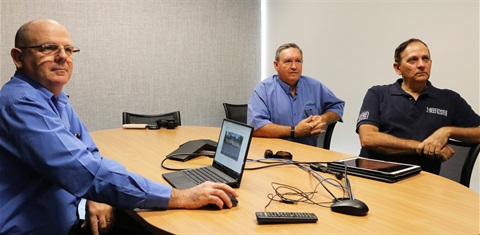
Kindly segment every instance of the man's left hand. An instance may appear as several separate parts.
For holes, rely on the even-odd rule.
[[[86,217],[84,222],[81,227],[84,228],[90,226],[93,235],[97,235],[101,234],[106,233],[113,227],[114,223],[114,208],[108,204],[100,203],[93,201],[88,200],[86,204]]]
[[[442,151],[447,144],[449,137],[448,133],[443,129],[445,128],[440,128],[427,138],[421,143],[419,145],[417,148],[417,154],[422,154],[431,156],[438,155],[442,154]]]
[[[327,124],[327,123],[323,121],[322,117],[319,115],[315,115],[314,117],[313,115],[312,121],[307,124],[309,124],[311,128],[310,135],[313,136],[318,136],[318,135],[326,132],[325,128]]]

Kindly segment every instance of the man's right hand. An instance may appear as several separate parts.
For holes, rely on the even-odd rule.
[[[314,115],[316,116],[310,116],[306,118],[299,122],[295,128],[295,136],[297,137],[301,137],[318,136],[318,135],[326,132],[325,128],[326,124],[319,115]]]
[[[446,145],[442,147],[439,152],[438,150],[434,152],[429,151],[428,153],[425,153],[425,149],[424,148],[425,144],[422,142],[417,146],[416,151],[418,155],[422,156],[422,155],[428,158],[433,158],[431,159],[437,158],[441,160],[443,162],[448,160],[452,157],[455,152],[455,151],[451,146],[447,145]]]
[[[167,208],[176,208],[195,209],[210,204],[216,204],[219,208],[223,208],[224,202],[228,207],[232,207],[233,205],[228,195],[231,195],[238,198],[238,193],[234,189],[227,185],[222,183],[205,182],[199,185],[189,189],[180,190],[173,188],[169,203]]]

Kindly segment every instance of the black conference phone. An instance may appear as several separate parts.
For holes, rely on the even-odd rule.
[[[180,145],[177,149],[166,156],[168,158],[173,160],[182,161],[187,161],[196,157],[201,156],[206,156],[213,157],[213,155],[216,150],[217,146],[217,142],[207,139],[200,139],[198,140],[194,140],[188,141]]]

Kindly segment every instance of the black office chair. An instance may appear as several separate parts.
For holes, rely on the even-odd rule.
[[[451,139],[447,143],[456,151],[452,158],[442,163],[441,168],[439,175],[448,178],[457,182],[469,188],[472,173],[476,160],[480,152],[480,144],[470,144]]]
[[[317,139],[317,145],[315,146],[329,150],[330,148],[331,139],[333,134],[334,129],[337,122],[333,122],[327,126],[326,131],[324,134],[319,135],[319,136]]]
[[[229,119],[244,123],[247,123],[247,115],[248,105],[246,104],[237,104],[223,103],[224,108],[225,112],[226,118]]]
[[[132,124],[130,123],[156,125],[156,121],[163,118],[166,119],[174,119],[180,127],[181,123],[180,111],[177,111],[173,112],[153,115],[137,114],[133,113],[125,112],[122,113],[122,124]]]

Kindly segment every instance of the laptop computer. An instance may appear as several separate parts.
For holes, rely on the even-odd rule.
[[[166,173],[162,174],[163,178],[172,186],[179,189],[184,189],[193,187],[206,181],[219,182],[225,183],[235,188],[239,187],[244,170],[253,132],[253,127],[230,119],[224,119],[222,125],[212,165],[198,168],[194,168],[173,172]]]
[[[371,159],[359,157],[355,157],[351,158],[345,159],[339,161],[327,163],[329,169],[335,172],[339,172],[343,173],[345,170],[345,165],[347,168],[347,174],[354,175],[367,178],[381,181],[391,183],[393,183],[412,176],[417,174],[421,171],[421,167],[416,165],[394,162]]]

